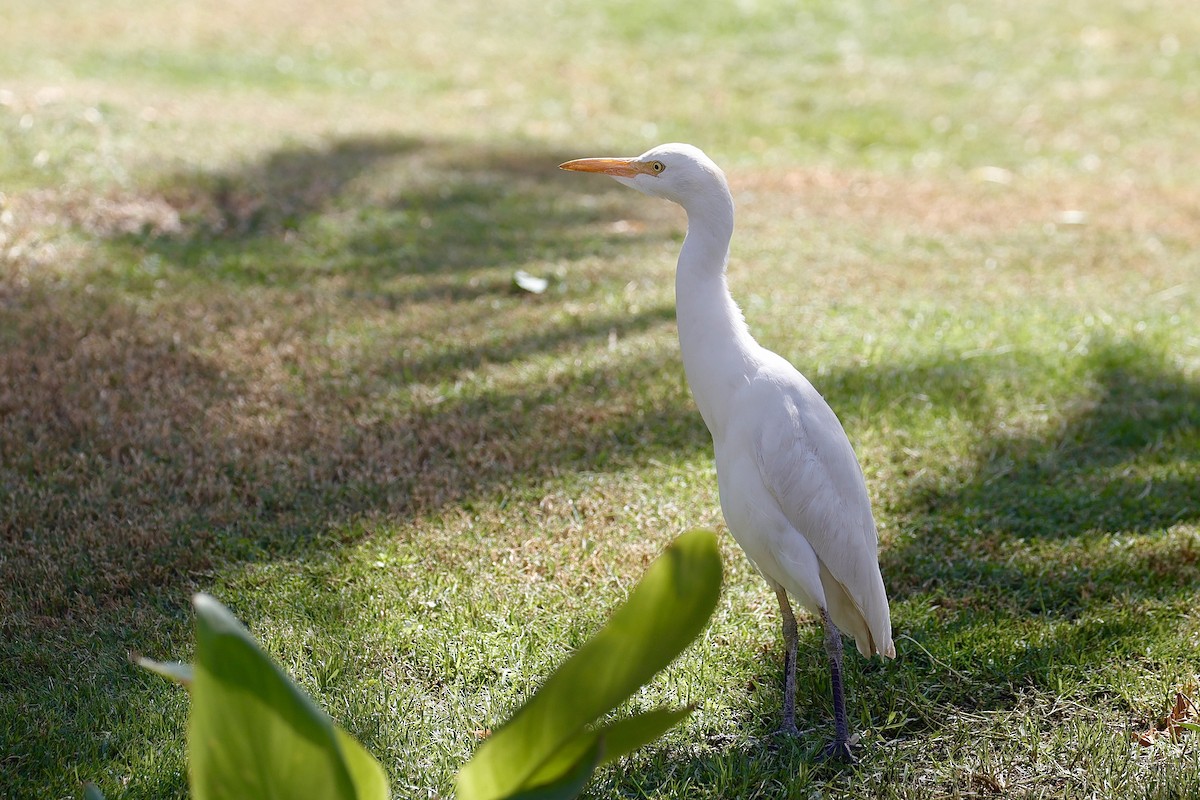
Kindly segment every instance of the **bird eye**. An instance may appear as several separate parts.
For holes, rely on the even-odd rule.
[[[650,166],[654,173],[660,173],[664,171],[665,165],[660,161],[653,161]]]

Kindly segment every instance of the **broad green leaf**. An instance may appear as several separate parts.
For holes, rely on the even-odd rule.
[[[592,730],[585,730],[565,740],[562,745],[547,759],[540,764],[535,772],[527,776],[523,782],[522,787],[534,787],[559,781],[563,775],[569,773],[584,758],[585,754],[595,748],[600,738],[600,734]]]
[[[83,796],[84,800],[105,800],[105,796],[95,783],[87,782],[84,786]]]
[[[335,732],[352,781],[356,789],[356,797],[360,800],[387,800],[390,796],[390,785],[386,774],[380,763],[347,732],[333,722]]]
[[[264,653],[243,626],[216,600],[202,593],[192,599],[197,613],[196,650],[188,732],[188,745],[192,795],[197,800],[233,800],[237,798],[276,798],[319,797],[334,800],[371,800],[388,797],[387,782],[381,766],[342,730]]]
[[[580,737],[587,745],[582,753],[569,767],[565,772],[548,782],[537,785],[533,788],[520,791],[504,800],[570,800],[579,796],[595,769],[601,763],[604,750],[604,743],[602,737]]]
[[[681,536],[651,565],[624,605],[614,612],[609,622],[552,675],[537,693],[506,724],[481,745],[471,760],[460,771],[456,780],[458,800],[498,800],[528,788],[549,764],[559,761],[555,754],[585,732],[585,727],[620,704],[669,663],[702,631],[719,599],[722,571],[715,533],[697,529]]]

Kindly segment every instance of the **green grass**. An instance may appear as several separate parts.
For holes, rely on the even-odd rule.
[[[0,797],[69,797],[92,779],[112,798],[183,796],[185,696],[127,663],[127,652],[186,660],[190,647],[189,593],[208,590],[229,606],[310,693],[385,764],[398,797],[448,796],[456,766],[620,601],[653,556],[682,529],[720,522],[708,436],[687,394],[674,338],[672,272],[683,224],[679,211],[608,183],[556,171],[568,157],[637,153],[663,140],[694,141],[727,167],[740,211],[729,280],[756,334],[811,376],[847,425],[875,501],[900,658],[885,665],[848,657],[850,711],[863,738],[861,765],[834,770],[811,759],[829,724],[828,680],[816,625],[803,628],[800,715],[815,734],[795,744],[771,740],[781,694],[782,649],[773,598],[726,535],[727,591],[704,638],[632,703],[701,703],[692,719],[592,784],[594,797],[1188,797],[1200,794],[1200,747],[1195,736],[1142,748],[1130,741],[1164,717],[1178,691],[1200,696],[1200,165],[1196,160],[1200,23],[1187,2],[1073,4],[713,3],[407,4],[14,2],[0,12],[0,651]],[[541,297],[512,290],[517,268],[551,279]]]

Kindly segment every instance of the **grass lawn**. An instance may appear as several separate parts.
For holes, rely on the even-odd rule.
[[[186,694],[128,664],[128,653],[187,660],[191,646],[190,593],[203,589],[227,604],[303,686],[386,766],[397,798],[449,797],[455,769],[561,659],[598,627],[667,542],[693,525],[721,526],[708,436],[686,390],[675,337],[672,281],[683,213],[616,185],[556,170],[569,157],[636,154],[661,141],[692,141],[726,167],[739,209],[729,281],[757,337],[805,371],[839,413],[859,453],[874,500],[900,658],[885,664],[847,655],[848,709],[862,739],[859,765],[835,769],[813,761],[832,714],[819,626],[802,626],[798,725],[819,728],[800,742],[773,740],[782,692],[782,646],[774,597],[725,535],[726,592],[704,637],[631,703],[700,703],[690,720],[591,783],[594,798],[893,797],[1187,798],[1200,796],[1200,735],[1133,740],[1159,726],[1180,693],[1200,699],[1200,17],[1188,0],[950,4],[872,0],[410,2],[4,0],[0,35],[0,798],[72,798],[91,779],[111,798],[184,797]],[[516,269],[550,279],[541,296],[512,288]]]

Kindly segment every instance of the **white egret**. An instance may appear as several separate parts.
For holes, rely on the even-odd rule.
[[[782,732],[798,734],[795,722],[797,626],[788,597],[789,593],[822,620],[831,673],[836,738],[822,751],[825,756],[852,759],[844,699],[841,631],[853,637],[862,655],[895,657],[888,602],[878,563],[878,539],[863,475],[842,425],[826,401],[787,360],[756,343],[727,287],[726,268],[734,225],[734,203],[723,172],[701,150],[686,144],[662,144],[635,158],[586,158],[563,163],[561,169],[605,174],[641,192],[678,203],[687,213],[687,230],[676,269],[676,311],[681,353],[688,384],[713,440],[721,508],[732,535],[775,592],[782,617],[786,653]]]

